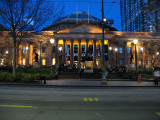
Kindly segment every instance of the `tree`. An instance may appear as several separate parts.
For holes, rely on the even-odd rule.
[[[58,4],[55,3],[54,0],[0,0],[0,17],[1,23],[3,26],[11,31],[11,34],[13,42],[13,74],[17,73],[16,72],[16,46],[17,36],[18,36],[20,32],[30,30],[40,30],[43,26],[44,25],[48,24],[46,23],[51,21],[53,22],[63,16],[64,5]]]
[[[159,53],[160,49],[160,43],[158,42],[154,42],[156,43],[149,42],[151,43],[145,43],[144,45],[145,51],[143,52],[145,52],[147,56],[146,57],[149,62],[149,63],[152,68],[155,67],[159,67],[160,65],[160,57]]]

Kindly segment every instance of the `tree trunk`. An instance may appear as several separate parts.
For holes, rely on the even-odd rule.
[[[13,73],[15,76],[16,70],[16,32],[14,30],[12,34],[13,40]]]

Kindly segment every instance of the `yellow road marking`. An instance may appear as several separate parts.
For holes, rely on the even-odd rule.
[[[29,106],[25,106],[13,105],[0,105],[0,107],[10,107],[23,108],[35,108],[37,107]]]
[[[84,101],[92,101],[90,102],[95,101],[99,101],[99,99],[97,98],[83,98]]]
[[[89,101],[93,101],[93,99],[91,98],[89,98]]]
[[[82,98],[85,100],[83,101],[88,101],[88,99],[86,98]]]
[[[155,114],[159,115],[157,116],[160,116],[160,112],[159,112]]]
[[[98,98],[94,98],[95,101],[99,101],[99,99]]]

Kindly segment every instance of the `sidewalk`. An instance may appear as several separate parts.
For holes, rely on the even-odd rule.
[[[45,85],[43,80],[42,83],[37,82],[35,83],[22,83],[6,82],[0,82],[0,85],[22,85],[26,86],[24,85],[33,86],[52,86],[59,87],[57,86],[62,87],[155,87],[155,86],[154,82],[146,80],[144,80],[141,82],[140,83],[136,81],[130,80],[111,80],[105,81],[99,80],[95,81],[97,80],[92,80],[88,79],[90,80],[84,79],[86,80],[70,79],[61,80],[57,79],[59,80],[46,80],[46,84]],[[158,86],[159,88],[160,86],[160,85]]]
[[[104,87],[111,86],[119,86],[123,87],[127,86],[125,87],[130,86],[128,87],[133,86],[133,87],[140,86],[144,86],[142,87],[149,86],[155,86],[154,82],[148,81],[143,81],[139,83],[136,81],[129,81],[125,80],[127,81],[114,80],[110,81],[112,80],[104,81],[99,81],[83,80],[77,80],[72,79],[68,80],[47,80],[45,85],[61,86],[84,86],[88,87],[86,86],[92,87],[90,86],[96,87],[100,87],[100,86]]]

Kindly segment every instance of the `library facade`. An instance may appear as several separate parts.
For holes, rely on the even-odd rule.
[[[129,32],[111,31],[105,28],[104,35],[104,55],[102,55],[102,28],[97,26],[85,23],[81,23],[58,31],[41,31],[37,32],[33,31],[23,32],[23,36],[19,35],[17,38],[17,48],[16,53],[17,59],[16,63],[18,67],[26,66],[27,67],[31,66],[32,67],[48,67],[52,65],[57,66],[64,64],[72,67],[74,66],[79,69],[81,68],[86,69],[88,68],[93,69],[102,69],[102,56],[105,60],[105,67],[109,68],[112,66],[125,66],[129,69],[135,69],[136,65],[139,68],[151,68],[154,66],[160,66],[160,59],[159,55],[160,49],[160,34],[152,32]],[[12,40],[11,35],[9,31],[1,31],[0,46],[1,50],[0,57],[0,66],[12,65]]]

